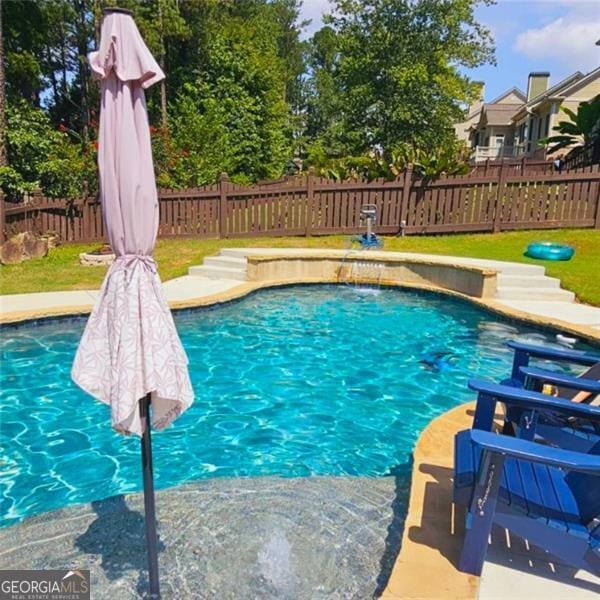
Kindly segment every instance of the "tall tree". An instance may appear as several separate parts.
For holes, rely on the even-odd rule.
[[[334,137],[345,153],[356,154],[378,147],[388,151],[400,143],[408,143],[417,148],[434,148],[453,139],[452,123],[461,115],[461,103],[467,100],[472,92],[472,83],[458,71],[461,66],[472,67],[494,59],[490,33],[475,20],[474,13],[477,0],[337,0],[328,22],[336,36],[336,52],[333,65],[317,68],[313,74],[317,79],[325,70],[333,79],[324,92],[334,96],[339,112],[333,117],[326,112],[331,104],[321,97],[312,106],[323,109],[325,113],[314,117],[324,121],[322,127],[330,137]],[[318,80],[313,87],[317,94],[322,94]],[[317,38],[316,55],[322,40]]]
[[[33,104],[38,105],[40,101],[40,94],[44,87],[43,73],[44,69],[44,46],[46,35],[46,25],[42,11],[42,5],[32,0],[23,0],[18,2],[2,2],[2,16],[4,31],[4,46],[6,89],[7,100],[24,98]]]
[[[182,4],[177,0],[155,0],[151,2],[143,0],[126,0],[119,4],[132,10],[137,24],[147,44],[155,56],[161,68],[167,72],[168,77],[159,83],[159,109],[162,126],[166,129],[168,120],[168,84],[167,80],[170,76],[167,66],[167,55],[170,47],[180,44],[190,37],[191,31],[182,14]],[[197,0],[187,0],[193,3]]]
[[[4,54],[3,23],[2,25],[3,0],[0,0],[0,167],[6,166],[7,162],[6,143],[6,108],[5,85]]]

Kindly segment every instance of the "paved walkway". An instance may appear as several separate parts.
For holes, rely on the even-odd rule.
[[[99,295],[99,290],[84,290],[80,291],[67,291],[23,294],[5,295],[0,296],[0,317],[9,313],[14,313],[26,311],[40,311],[40,312],[65,309],[72,307],[91,310]],[[201,277],[183,276],[163,283],[163,289],[167,300],[171,303],[184,302],[194,299],[208,297],[225,292],[240,285],[241,281],[223,280],[214,280]]]

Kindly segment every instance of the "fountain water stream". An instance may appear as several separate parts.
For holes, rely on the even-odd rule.
[[[384,263],[368,260],[348,260],[358,251],[350,250],[344,257],[339,272],[339,281],[352,288],[356,293],[365,294],[371,294],[375,295],[380,293],[381,281],[384,267]]]
[[[285,535],[279,528],[272,533],[270,538],[258,555],[258,560],[259,572],[264,578],[275,590],[279,598],[293,598],[297,597],[296,591],[298,587],[299,581],[294,569],[292,557],[292,547]]]

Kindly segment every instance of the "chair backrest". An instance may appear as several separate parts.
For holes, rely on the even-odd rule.
[[[587,524],[600,515],[600,476],[575,472],[571,472],[564,478],[572,492],[578,507],[583,524]],[[600,455],[600,440],[590,449],[589,454]]]
[[[596,381],[600,381],[600,361],[585,371],[585,372],[579,377]],[[564,398],[572,399],[579,391],[569,388],[558,387],[558,395]],[[585,402],[591,402],[595,397],[590,393],[590,398]]]

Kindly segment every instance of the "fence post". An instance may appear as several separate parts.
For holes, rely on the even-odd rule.
[[[90,241],[92,237],[92,213],[90,203],[90,199],[86,189],[84,189],[84,192],[81,209],[82,227],[82,233],[83,241]]]
[[[223,172],[219,178],[219,237],[220,239],[228,237],[227,226],[227,190],[230,179],[227,173]]]
[[[305,213],[305,238],[311,235],[312,224],[314,209],[314,182],[315,172],[314,167],[309,167],[306,183],[307,197]]]
[[[5,197],[4,193],[0,190],[0,244],[4,243],[6,239],[5,230]]]
[[[493,232],[496,233],[501,230],[501,218],[503,210],[503,202],[506,174],[505,163],[502,161],[499,171],[495,202],[495,206],[493,228]]]
[[[412,164],[408,164],[404,171],[403,183],[401,200],[399,218],[400,216],[400,221],[398,224],[399,232],[403,233],[404,228],[402,225],[403,220],[406,226],[408,223],[408,208],[410,197],[412,184],[413,166]]]
[[[44,233],[42,230],[42,220],[40,208],[42,203],[42,191],[40,188],[36,188],[33,193],[33,198],[32,203],[34,207],[38,207],[33,214],[31,218],[30,225],[28,229],[31,233],[38,234]],[[65,224],[65,230],[68,223],[67,218]]]
[[[597,229],[600,229],[600,173],[598,173],[599,177],[596,195],[596,204],[595,223],[594,227]]]

